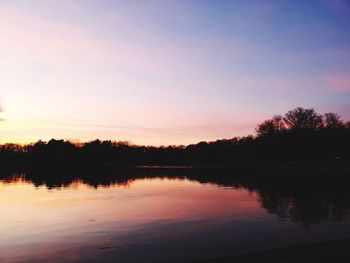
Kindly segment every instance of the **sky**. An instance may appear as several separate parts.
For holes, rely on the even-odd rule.
[[[0,0],[0,102],[4,110],[0,115],[0,143],[12,142],[27,143],[54,138],[87,141],[99,138],[149,145],[175,145],[253,134],[257,123],[276,114],[281,114],[296,107],[311,107],[320,113],[333,111],[350,120],[350,0],[259,1],[247,0],[160,0],[59,0]]]

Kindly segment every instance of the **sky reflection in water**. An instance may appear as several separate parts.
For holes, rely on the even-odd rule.
[[[22,177],[14,180],[5,180],[0,183],[0,262],[46,262],[49,258],[56,262],[77,261],[86,262],[93,261],[144,262],[189,262],[196,260],[288,245],[350,236],[349,223],[346,216],[336,222],[331,220],[305,228],[300,225],[267,212],[261,192],[249,191],[243,187],[225,187],[183,178],[154,177],[150,178],[138,178],[118,184],[112,184],[108,187],[94,187],[78,179],[65,186],[50,189],[45,186],[36,186]]]

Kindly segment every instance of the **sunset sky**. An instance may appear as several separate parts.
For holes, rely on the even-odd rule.
[[[128,140],[136,144],[159,145],[195,143],[202,140],[212,140],[252,134],[257,123],[278,113],[283,113],[297,106],[312,107],[320,113],[334,111],[350,119],[350,1],[344,0],[263,1],[185,0],[161,1],[145,0],[80,0],[0,0],[0,100],[5,111],[0,114],[4,121],[0,122],[0,143],[13,142],[25,143],[53,138],[89,140],[96,139]]]

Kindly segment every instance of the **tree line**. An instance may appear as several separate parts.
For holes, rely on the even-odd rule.
[[[285,132],[301,132],[310,131],[315,132],[324,129],[328,130],[343,129],[350,127],[350,122],[345,122],[337,113],[333,113],[329,112],[322,115],[317,113],[313,108],[306,109],[299,107],[295,109],[288,111],[284,116],[280,115],[276,115],[272,118],[265,121],[258,125],[256,129],[258,136],[262,136],[278,134]]]
[[[133,145],[126,142],[119,142],[107,140],[96,140],[84,143],[75,143],[70,141],[53,139],[47,142],[41,141],[28,145],[4,144],[0,146],[0,164],[4,167],[68,167],[76,166],[87,167],[94,165],[131,166],[140,165],[231,165],[242,164],[247,165],[260,164],[322,164],[329,163],[337,165],[346,165],[350,159],[350,122],[343,121],[337,113],[318,114],[314,109],[300,108],[301,107],[289,111],[283,115],[277,115],[257,125],[255,136],[236,137],[229,139],[224,139],[208,142],[204,141],[186,146],[164,146],[158,147]]]

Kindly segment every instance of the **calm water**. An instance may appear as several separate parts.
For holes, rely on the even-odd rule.
[[[285,246],[339,238],[350,238],[350,223],[348,214],[350,198],[344,183],[339,182],[339,187],[325,182],[317,183],[312,180],[305,182],[299,180],[269,179],[264,181],[260,178],[252,177],[220,175],[220,171],[213,171],[202,175],[179,171],[174,174],[166,171],[148,172],[141,171],[139,175],[125,177],[99,175],[99,180],[81,176],[56,176],[48,181],[49,175],[36,176],[25,174],[3,176],[0,183],[0,262],[177,262],[186,262]]]

